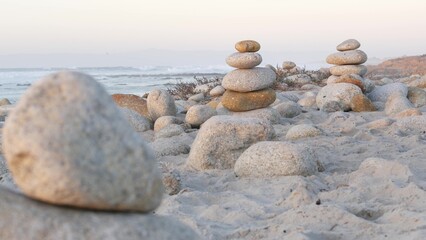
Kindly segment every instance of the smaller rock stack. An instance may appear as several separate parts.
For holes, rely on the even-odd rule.
[[[226,89],[221,101],[224,107],[229,110],[235,112],[241,112],[264,108],[268,106],[274,102],[276,98],[275,91],[271,87],[274,83],[276,76],[275,72],[269,68],[257,67],[262,61],[262,56],[256,52],[260,50],[260,45],[258,42],[251,40],[245,40],[236,43],[235,47],[238,52],[234,53],[227,57],[226,61],[229,66],[238,68],[226,74],[222,82],[222,86]]]

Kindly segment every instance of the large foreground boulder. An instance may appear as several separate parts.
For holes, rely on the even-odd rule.
[[[272,126],[269,121],[262,120],[254,118],[240,118],[228,116],[214,116],[203,124],[192,145],[190,153],[186,164],[191,168],[198,170],[213,169],[226,169],[233,168],[236,161],[243,151],[256,142],[261,141],[270,140],[274,135],[274,131]]]
[[[3,131],[3,147],[8,166],[17,185],[27,196],[54,204],[104,210],[122,210],[151,211],[160,204],[163,190],[161,178],[153,152],[139,135],[133,129],[102,86],[89,76],[75,72],[60,72],[48,76],[34,84],[21,98],[16,107],[5,123]]]
[[[155,240],[160,239],[178,239],[182,240],[191,239],[200,239],[193,230],[181,223],[171,218],[156,216],[149,214],[116,213],[91,211],[49,205],[44,203],[29,199],[21,195],[1,187],[0,188],[0,235],[1,239],[16,240],[28,239],[37,240],[80,239],[100,240],[103,239],[126,239],[130,240],[149,239]]]

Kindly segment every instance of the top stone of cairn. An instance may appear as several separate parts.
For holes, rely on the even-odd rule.
[[[260,44],[257,42],[253,40],[242,40],[244,41],[240,41],[235,44],[235,48],[237,51],[242,53],[247,52],[256,52],[260,50]]]
[[[339,44],[336,48],[339,51],[345,51],[358,49],[360,46],[361,45],[360,42],[355,39],[348,39]]]

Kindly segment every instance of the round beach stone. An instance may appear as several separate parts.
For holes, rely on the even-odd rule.
[[[248,52],[255,52],[259,51],[261,46],[260,45],[259,43],[253,40],[242,40],[244,41],[240,41],[235,44],[235,49],[239,52],[243,52],[241,53]]]
[[[349,51],[333,53],[326,58],[326,62],[330,64],[341,65],[353,65],[365,63],[367,60],[367,56],[363,51],[359,50],[349,50]]]
[[[200,129],[191,147],[187,162],[187,166],[193,169],[199,170],[214,169],[226,169],[233,168],[236,161],[243,151],[256,142],[261,141],[270,140],[274,135],[274,130],[271,124],[267,121],[254,118],[242,118],[230,116],[214,116],[205,122]]]
[[[264,89],[272,86],[276,80],[276,76],[275,72],[268,68],[256,67],[252,69],[236,69],[230,72],[223,77],[222,85],[225,89],[240,92],[249,92]]]
[[[336,48],[339,51],[346,51],[358,49],[361,45],[360,42],[355,39],[348,39],[339,44]]]
[[[392,93],[387,99],[385,106],[385,113],[388,115],[393,115],[408,109],[414,108],[414,105],[410,102],[406,96],[398,92],[394,93]]]
[[[11,103],[7,98],[4,98],[0,99],[0,106],[11,105]]]
[[[153,122],[154,121],[155,122],[159,117],[164,116],[176,116],[176,106],[173,98],[166,90],[160,89],[153,89],[149,94],[147,100],[148,111]]]
[[[251,52],[246,52],[244,53],[238,52],[232,54],[226,58],[226,62],[229,66],[240,69],[249,69],[253,68],[257,66],[262,62],[262,58],[260,54]]]
[[[28,196],[48,203],[94,209],[120,211],[127,210],[148,212],[156,208],[160,203],[163,191],[161,176],[153,153],[142,138],[132,128],[104,88],[90,76],[75,72],[61,72],[49,75],[32,85],[21,98],[6,122],[3,131],[3,147],[9,168],[17,185]]]
[[[357,86],[364,92],[366,91],[364,84],[364,80],[361,76],[354,74],[346,74],[341,76],[334,81],[334,83],[348,83],[353,84]]]
[[[420,88],[414,87],[408,87],[408,96],[407,96],[410,101],[411,102],[412,102],[415,107],[421,107],[426,105],[426,91]]]
[[[149,113],[148,112],[147,101],[141,97],[131,94],[113,94],[112,97],[113,101],[119,106],[125,108],[135,111],[146,118],[150,119]]]
[[[209,93],[211,97],[217,97],[223,95],[224,91],[225,93],[225,88],[223,86],[219,85],[215,87],[214,87]]]
[[[273,107],[275,109],[280,113],[281,117],[290,118],[292,118],[299,115],[302,111],[302,110],[301,106],[297,103],[290,101],[286,102],[283,102]]]
[[[286,176],[297,175],[308,176],[317,173],[318,167],[314,154],[307,145],[294,144],[286,142],[281,142],[263,141],[255,144],[248,148],[238,159],[235,164],[234,171],[238,177],[265,177]]]
[[[396,93],[400,93],[401,95],[406,96],[408,95],[408,86],[403,83],[398,82],[396,83],[392,83],[381,86],[376,87],[367,95],[372,102],[378,101],[381,102],[386,102],[388,97],[392,94]]]
[[[217,115],[217,114],[216,110],[206,105],[193,105],[188,111],[184,120],[188,123],[193,127],[198,127],[206,121],[213,116]]]
[[[266,89],[250,92],[243,93],[229,90],[225,92],[221,100],[224,107],[231,111],[238,112],[247,111],[257,109],[264,108],[272,104],[276,100],[276,95],[274,89]]]
[[[352,111],[357,112],[367,112],[376,111],[376,107],[374,105],[370,100],[370,99],[363,94],[358,94],[354,96],[353,96],[350,103],[350,107]]]
[[[148,119],[142,116],[136,112],[130,109],[126,108],[122,108],[120,107],[121,112],[123,113],[130,124],[134,129],[137,132],[142,132],[146,131],[151,130],[153,126],[152,122]]]
[[[290,61],[284,61],[282,64],[282,68],[288,70],[292,69],[297,66],[296,65],[294,62]]]
[[[289,140],[295,140],[303,138],[313,137],[318,136],[322,134],[321,130],[310,124],[299,124],[301,125],[296,125],[290,128],[287,133],[286,135],[286,139]]]
[[[362,76],[366,74],[367,72],[367,67],[363,65],[343,65],[339,66],[336,66],[330,67],[330,72],[331,74],[336,76],[340,76],[348,74],[356,74]]]
[[[173,116],[163,116],[159,118],[155,121],[154,127],[154,131],[158,131],[170,125],[175,124],[183,124],[184,122],[184,121],[177,117]]]
[[[362,94],[361,90],[358,86],[348,83],[337,83],[333,84],[327,85],[321,89],[317,95],[316,100],[317,105],[321,110],[325,104],[329,102],[335,101],[341,106],[344,111],[350,110],[350,104],[352,97],[358,94]]]

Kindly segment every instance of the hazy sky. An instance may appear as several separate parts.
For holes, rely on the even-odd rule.
[[[217,64],[220,54],[233,53],[235,42],[244,39],[254,39],[261,43],[265,56],[270,58],[271,63],[277,59],[295,58],[299,61],[314,61],[325,58],[327,54],[335,51],[335,45],[348,38],[356,38],[361,42],[363,50],[371,57],[392,57],[404,55],[416,55],[426,53],[426,0],[359,0],[355,1],[335,0],[165,0],[122,0],[118,1],[98,0],[0,0],[0,67],[19,64],[23,66],[61,64],[78,64],[78,56],[85,56],[80,65],[90,65],[91,55],[93,60],[109,56],[117,56],[115,60],[95,62],[91,65],[107,64],[120,64],[119,59],[146,54],[146,58],[125,62],[129,65],[148,64],[151,57],[153,64],[168,64],[167,57],[174,53],[169,59],[185,59],[182,63],[189,64],[191,55],[179,51],[201,51],[212,52],[211,64]],[[164,51],[150,55],[144,50],[175,50],[175,52]],[[62,61],[71,53],[75,59],[69,62]],[[169,62],[176,65],[181,62],[173,60]],[[194,65],[200,60],[194,57]],[[33,57],[43,54],[44,58]]]

